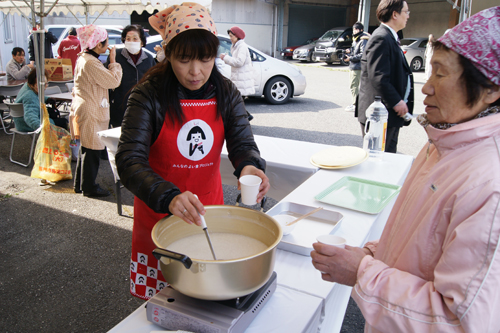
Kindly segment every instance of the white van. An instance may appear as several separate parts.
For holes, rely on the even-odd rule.
[[[53,33],[58,40],[55,44],[52,45],[53,54],[55,58],[57,58],[59,45],[63,39],[64,39],[68,36],[69,30],[72,26],[76,28],[81,27],[78,25],[46,25],[45,28],[48,31]],[[117,44],[121,44],[121,34],[124,26],[116,25],[98,25],[106,29],[108,33],[109,44],[112,45]]]

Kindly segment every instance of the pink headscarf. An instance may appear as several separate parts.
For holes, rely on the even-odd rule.
[[[170,40],[182,32],[191,29],[203,29],[217,35],[217,31],[212,19],[208,11],[205,7],[193,2],[185,2],[180,5],[174,5],[161,11],[156,14],[149,17],[149,23],[163,38],[166,46]]]
[[[500,85],[500,6],[496,6],[482,11],[472,16],[455,27],[450,31],[437,40],[452,50],[463,56],[467,59],[483,74],[496,85]]]
[[[80,41],[82,50],[86,50],[87,48],[91,50],[98,45],[97,44],[106,40],[108,35],[106,29],[101,27],[96,26],[91,24],[83,27],[77,28],[77,34]]]

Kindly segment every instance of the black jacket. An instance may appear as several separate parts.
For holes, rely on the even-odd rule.
[[[356,106],[356,115],[360,123],[366,124],[366,111],[370,104],[374,102],[375,96],[380,96],[389,113],[388,123],[388,127],[401,127],[410,123],[405,123],[403,118],[397,115],[393,108],[399,101],[403,100],[408,82],[408,77],[410,77],[410,91],[407,104],[409,112],[413,113],[413,78],[412,73],[400,47],[389,29],[382,25],[374,31],[365,48],[361,61],[361,75],[358,99]]]
[[[170,213],[168,207],[173,198],[181,193],[178,187],[162,178],[151,169],[148,160],[150,148],[160,134],[164,121],[170,122],[165,110],[161,108],[157,96],[162,93],[152,79],[145,82],[135,87],[129,98],[122,126],[122,131],[116,157],[116,164],[120,178],[126,188],[144,202],[154,211],[158,213]],[[235,85],[229,80],[225,78],[224,83],[228,88],[230,92],[223,101],[216,101],[223,104],[225,111],[223,117],[224,131],[229,160],[235,168],[234,174],[238,178],[243,167],[247,165],[253,165],[265,172],[265,161],[260,157],[260,153],[254,140],[253,135],[242,98]],[[209,99],[215,97],[215,86],[207,90],[204,99]],[[179,99],[185,99],[183,93],[179,88]]]
[[[353,45],[351,48],[351,52],[349,56],[350,58],[349,65],[349,69],[352,70],[361,70],[361,59],[366,45],[370,36],[370,35],[364,32],[358,36],[358,38],[353,41]]]
[[[49,32],[45,32],[44,54],[45,54],[44,58],[47,59],[54,58],[52,50],[52,44],[56,43],[58,40],[54,35],[52,32],[48,31]],[[33,33],[29,36],[29,43],[28,47],[29,59],[31,61],[35,61],[35,60],[34,38]],[[38,48],[40,51],[40,38],[38,38]],[[41,36],[40,34],[37,36]]]
[[[124,114],[127,107],[127,101],[130,89],[139,82],[147,71],[156,64],[154,58],[146,52],[142,51],[136,65],[132,60],[127,50],[124,47],[121,51],[117,50],[116,57],[116,62],[121,65],[123,74],[120,86],[114,89],[109,89],[110,113],[110,123],[113,127],[117,127],[121,126]],[[108,68],[109,62],[109,55],[104,67]]]

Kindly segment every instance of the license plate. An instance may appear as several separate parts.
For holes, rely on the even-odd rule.
[[[320,61],[320,57],[316,57],[316,61]]]

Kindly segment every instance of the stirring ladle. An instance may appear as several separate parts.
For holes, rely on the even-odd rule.
[[[209,235],[207,225],[204,216],[202,215],[198,212],[202,222],[202,227],[205,233],[209,246],[213,256],[214,260],[217,260],[212,243]],[[198,196],[196,195],[195,196],[198,200]]]

